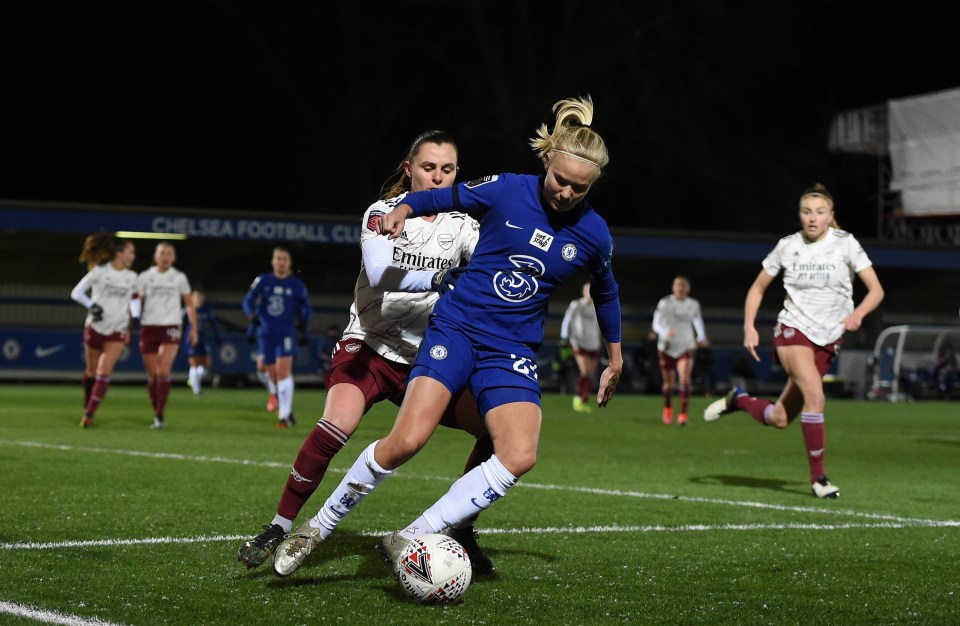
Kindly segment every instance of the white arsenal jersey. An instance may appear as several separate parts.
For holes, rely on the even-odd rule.
[[[162,273],[154,266],[139,275],[137,281],[137,290],[143,302],[141,317],[141,324],[155,326],[172,326],[181,324],[181,312],[183,304],[183,296],[189,294],[191,290],[187,276],[173,267]]]
[[[364,341],[382,356],[392,361],[407,364],[413,363],[430,315],[440,294],[432,291],[416,293],[372,289],[363,264],[355,288],[355,298],[350,310],[350,320],[342,338],[356,338]],[[391,241],[393,247],[392,266],[408,270],[442,270],[459,265],[460,260],[470,260],[479,235],[479,223],[465,213],[440,213],[432,223],[420,218],[407,218],[402,236]],[[377,222],[380,217],[394,208],[406,194],[394,198],[379,201],[370,206],[364,215],[361,231],[361,243],[373,237],[386,237],[377,233]]]
[[[601,334],[593,301],[586,301],[583,297],[570,302],[561,324],[561,338],[568,339],[574,345],[584,350],[593,351],[599,351],[602,344]]]
[[[783,238],[763,262],[763,268],[773,277],[782,271],[786,297],[777,321],[787,326],[797,328],[815,344],[825,346],[837,340],[843,333],[842,320],[853,311],[853,278],[855,274],[873,265],[856,238],[846,231],[830,228],[820,241],[808,243],[799,232]]]
[[[688,296],[681,300],[671,294],[660,299],[655,311],[653,321],[653,330],[658,333],[658,350],[674,358],[696,349],[698,340],[706,339],[703,328],[701,309],[698,301]],[[669,336],[671,329],[673,334]]]
[[[82,281],[91,287],[91,300],[103,308],[103,318],[99,321],[94,321],[91,314],[87,315],[85,325],[90,326],[99,334],[108,335],[127,330],[130,321],[129,312],[129,304],[136,290],[137,273],[129,269],[116,270],[109,262],[95,267],[89,271]]]

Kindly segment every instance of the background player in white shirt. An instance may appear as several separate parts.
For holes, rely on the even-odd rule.
[[[406,379],[435,303],[449,286],[460,262],[470,260],[478,238],[479,224],[464,213],[449,213],[408,220],[405,238],[391,240],[377,232],[378,220],[400,202],[407,192],[452,186],[457,173],[458,150],[452,137],[443,131],[427,131],[416,137],[394,175],[385,184],[380,199],[368,208],[362,220],[361,239],[362,262],[348,324],[333,352],[332,368],[325,377],[327,393],[322,417],[305,440],[295,460],[271,523],[264,526],[264,532],[241,545],[237,558],[249,567],[259,567],[293,528],[293,523],[308,498],[318,487],[333,456],[340,451],[373,404],[387,399],[399,406],[406,390]],[[466,430],[478,438],[466,464],[466,472],[488,458],[493,449],[470,393],[462,394],[445,416],[443,424]],[[472,520],[450,533],[470,552],[475,574],[492,573],[493,565],[476,543]],[[297,549],[309,554],[314,544],[313,530],[308,520],[291,537],[298,537]]]
[[[83,429],[91,426],[94,415],[108,388],[113,368],[122,352],[124,345],[129,343],[130,312],[129,305],[136,291],[136,273],[129,269],[135,260],[135,249],[132,242],[119,239],[113,233],[100,233],[87,237],[79,260],[86,264],[89,271],[72,290],[70,297],[88,310],[83,333],[86,365],[83,377],[84,393],[84,412],[80,425]],[[92,295],[85,295],[89,289]]]
[[[663,298],[659,301],[654,314],[652,327],[658,336],[658,360],[663,382],[662,389],[664,401],[662,417],[664,424],[670,425],[673,421],[672,400],[673,389],[679,383],[680,410],[678,417],[678,425],[685,425],[687,421],[687,412],[696,347],[707,347],[708,343],[699,303],[696,299],[689,297],[691,287],[688,279],[684,276],[678,276],[673,280],[672,294]]]
[[[840,490],[829,481],[824,471],[825,433],[824,411],[825,399],[822,380],[836,357],[844,331],[858,331],[864,317],[878,307],[883,298],[884,292],[870,260],[859,243],[851,234],[839,229],[834,218],[834,200],[823,185],[817,184],[801,194],[799,214],[802,230],[783,238],[763,262],[763,267],[748,292],[745,303],[744,346],[755,360],[759,361],[756,349],[760,342],[755,322],[764,292],[776,276],[782,272],[786,297],[774,331],[775,357],[789,376],[787,384],[776,403],[750,397],[745,390],[735,387],[723,398],[712,403],[703,414],[706,421],[713,421],[734,410],[744,410],[763,425],[785,428],[799,415],[808,459],[812,492],[818,498],[837,498]],[[868,291],[859,305],[853,308],[853,275],[858,275]]]
[[[602,339],[594,305],[590,292],[591,283],[587,281],[582,288],[582,297],[571,301],[566,310],[561,325],[561,339],[570,343],[579,372],[577,391],[573,399],[573,410],[580,412],[590,413],[592,408],[588,405],[597,370]]]
[[[176,257],[175,249],[170,242],[159,242],[156,247],[153,258],[154,266],[143,272],[137,277],[137,296],[131,306],[134,317],[140,320],[140,349],[147,376],[147,390],[154,412],[153,429],[165,428],[164,411],[171,387],[170,376],[173,362],[178,352],[181,339],[182,310],[185,310],[190,324],[189,340],[192,345],[198,342],[197,319],[189,282],[185,274],[173,267]]]

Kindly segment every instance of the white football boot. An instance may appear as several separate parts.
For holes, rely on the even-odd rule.
[[[293,574],[310,554],[317,543],[321,542],[320,529],[313,527],[307,520],[293,533],[287,534],[282,542],[278,545],[274,556],[273,567],[274,571],[278,576],[285,577]]]
[[[831,483],[825,475],[821,475],[812,485],[812,492],[816,497],[824,499],[835,499],[839,497],[840,493],[839,488]]]
[[[733,387],[725,396],[711,403],[704,411],[704,420],[709,422],[718,420],[721,415],[727,414],[736,410],[734,406],[734,402],[737,396],[742,395],[746,395],[746,391],[738,387]]]
[[[381,555],[395,567],[398,559],[403,550],[411,541],[400,536],[399,531],[397,531],[383,536],[376,546]]]

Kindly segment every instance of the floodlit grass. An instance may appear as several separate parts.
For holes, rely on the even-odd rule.
[[[297,429],[276,431],[261,390],[210,389],[197,399],[183,386],[174,390],[167,413],[168,430],[152,432],[145,390],[139,386],[112,387],[91,430],[80,430],[80,386],[29,385],[0,387],[0,469],[4,474],[0,512],[0,623],[29,624],[40,618],[121,624],[638,624],[958,624],[960,613],[960,404],[828,402],[827,468],[843,497],[823,502],[811,497],[799,423],[782,432],[763,428],[741,413],[707,425],[699,417],[708,400],[694,399],[689,426],[666,427],[659,421],[659,397],[618,396],[608,409],[585,415],[572,412],[568,398],[547,395],[538,466],[480,519],[481,542],[499,568],[496,577],[475,580],[460,603],[445,607],[419,607],[405,599],[373,547],[376,536],[410,522],[457,478],[473,441],[461,432],[440,428],[427,448],[367,500],[294,576],[275,578],[268,564],[249,572],[234,558],[238,545],[271,519],[291,461],[322,408],[323,391],[305,388],[297,391]],[[363,448],[390,428],[396,408],[382,403],[364,420],[301,517],[312,514]]]

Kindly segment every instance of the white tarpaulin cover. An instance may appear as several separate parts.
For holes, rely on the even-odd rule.
[[[937,215],[960,214],[960,88],[921,96],[889,101],[889,141],[892,170],[891,189],[901,192],[902,207],[907,215]]]

